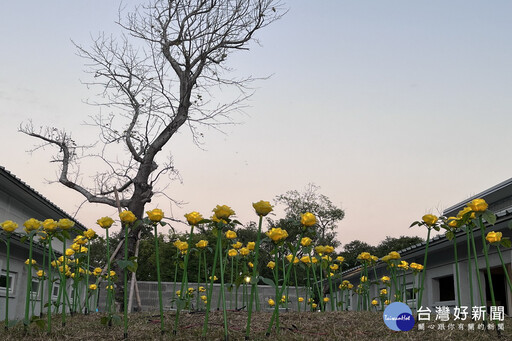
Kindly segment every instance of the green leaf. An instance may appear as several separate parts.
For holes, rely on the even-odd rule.
[[[27,240],[28,239],[28,235],[24,235],[21,239],[20,237],[20,242],[23,243],[25,243]]]
[[[116,261],[120,269],[124,269],[123,270],[128,267],[131,262],[127,260],[118,260]]]
[[[500,243],[500,245],[506,248],[510,248],[512,245],[512,241],[508,238],[504,237],[504,239],[503,237]]]
[[[452,239],[453,241],[454,236],[454,232],[452,231],[447,231],[445,234],[446,238],[451,241]]]
[[[70,234],[67,230],[64,230],[61,232],[63,236],[67,239],[71,239],[71,235]]]
[[[122,321],[121,317],[118,315],[112,315],[112,321],[114,325],[120,325]]]
[[[492,212],[488,210],[487,210],[482,214],[482,218],[490,224],[493,225],[495,224],[497,219],[496,215]]]
[[[138,265],[138,263],[134,261],[130,261],[131,264],[127,266],[127,270],[133,273],[137,271]]]
[[[260,278],[263,282],[264,283],[267,285],[271,286],[271,287],[275,288],[275,283],[271,279],[260,276]]]
[[[46,320],[41,319],[37,319],[34,321],[38,327],[42,330],[44,330],[46,327]]]
[[[64,237],[60,234],[56,234],[55,237],[63,243],[64,243]]]
[[[108,321],[109,321],[109,317],[105,316],[103,316],[102,318],[101,316],[100,323],[103,325],[107,325]]]

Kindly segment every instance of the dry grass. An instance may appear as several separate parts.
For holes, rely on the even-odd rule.
[[[272,313],[262,312],[253,314],[251,333],[251,340],[330,340],[426,340],[512,340],[512,320],[506,317],[504,330],[499,337],[496,331],[478,330],[476,325],[474,331],[467,331],[467,321],[464,330],[438,330],[438,322],[426,323],[426,331],[418,331],[417,326],[409,332],[393,332],[386,327],[382,318],[382,313],[370,312],[284,313],[280,315],[280,330],[278,334],[275,328],[269,338],[264,335]],[[35,324],[31,325],[28,334],[24,333],[22,324],[18,324],[7,331],[0,329],[0,340],[123,340],[123,326],[108,327],[100,324],[101,315],[94,314],[86,316],[81,315],[68,318],[67,326],[63,328],[59,319],[55,316],[51,334],[41,331]],[[176,337],[170,331],[161,336],[159,314],[139,313],[130,315],[128,340],[200,340],[205,315],[200,313],[182,314]],[[243,340],[247,316],[245,312],[228,312],[229,340]],[[222,312],[214,312],[210,315],[208,335],[204,340],[223,340],[223,325]],[[172,330],[175,313],[166,313],[165,318],[165,325],[168,330]],[[446,329],[450,322],[445,322]],[[435,328],[429,329],[429,324]]]

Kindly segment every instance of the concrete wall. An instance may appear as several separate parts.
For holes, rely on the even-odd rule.
[[[138,284],[142,307],[143,311],[159,311],[158,282],[137,282]],[[240,309],[245,306],[248,306],[248,301],[250,297],[251,288],[248,284],[245,289],[246,294],[244,298],[244,287],[242,284],[238,290],[238,296],[235,288],[230,292],[226,289],[225,296],[227,309]],[[176,291],[181,289],[181,282],[162,282],[162,294],[163,306],[165,311],[176,309]],[[266,301],[270,298],[275,299],[275,289],[267,285],[258,285],[258,291],[259,295],[258,298],[261,310],[271,309]],[[297,294],[294,286],[288,288],[288,302],[279,307],[297,310]],[[189,283],[188,287],[195,289],[193,298],[190,300],[192,309],[204,309],[207,307],[199,299],[199,307],[197,304],[197,289],[200,285],[206,288],[205,284]],[[211,309],[217,309],[219,303],[220,287],[220,283],[214,283],[212,296]],[[106,284],[102,282],[99,298],[99,311],[105,311],[106,293],[105,288]],[[305,288],[298,288],[299,296],[305,297]],[[206,295],[206,293],[200,293],[200,295]],[[136,306],[134,298],[134,308]],[[300,309],[303,310],[303,304]],[[222,302],[220,306],[222,310]],[[256,303],[253,303],[254,308]]]

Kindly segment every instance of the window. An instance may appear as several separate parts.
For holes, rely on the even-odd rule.
[[[59,291],[59,287],[60,283],[57,282],[53,284],[52,295],[55,298],[59,297],[58,296]]]
[[[31,289],[31,295],[32,299],[37,299],[39,294],[39,280],[35,279],[32,280]]]
[[[441,277],[437,279],[439,290],[439,301],[451,301],[455,300],[455,294],[454,281],[453,274],[449,276]]]
[[[5,291],[7,287],[7,284],[9,283],[9,294],[12,294],[14,291],[15,277],[15,273],[11,272],[9,274],[9,282],[8,282],[7,277],[6,271],[2,271],[0,277],[0,292],[5,295]]]

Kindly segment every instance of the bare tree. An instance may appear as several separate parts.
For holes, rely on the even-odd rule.
[[[178,130],[185,125],[191,130],[194,142],[200,145],[203,127],[214,127],[231,122],[230,114],[240,109],[244,101],[251,93],[247,87],[252,78],[237,79],[229,76],[230,70],[226,65],[227,57],[236,50],[246,50],[256,32],[284,15],[280,0],[157,0],[148,5],[141,5],[122,19],[121,10],[118,23],[125,33],[117,38],[102,34],[95,39],[89,49],[75,43],[79,55],[86,60],[87,71],[93,79],[85,84],[101,88],[99,100],[93,104],[106,107],[107,114],[98,114],[89,123],[100,128],[100,142],[96,148],[79,155],[78,147],[69,134],[55,128],[34,129],[31,123],[21,125],[20,131],[43,141],[43,145],[52,145],[60,149],[54,160],[61,163],[59,182],[79,192],[90,202],[116,206],[114,187],[121,194],[120,205],[132,211],[138,218],[142,218],[145,206],[155,194],[155,183],[164,173],[176,174],[171,158],[161,160],[161,152]],[[94,185],[84,186],[75,168],[84,155],[101,159],[106,168],[95,175]],[[226,102],[215,101],[225,86],[239,90],[234,98]],[[133,251],[138,231],[131,231],[129,247]]]

